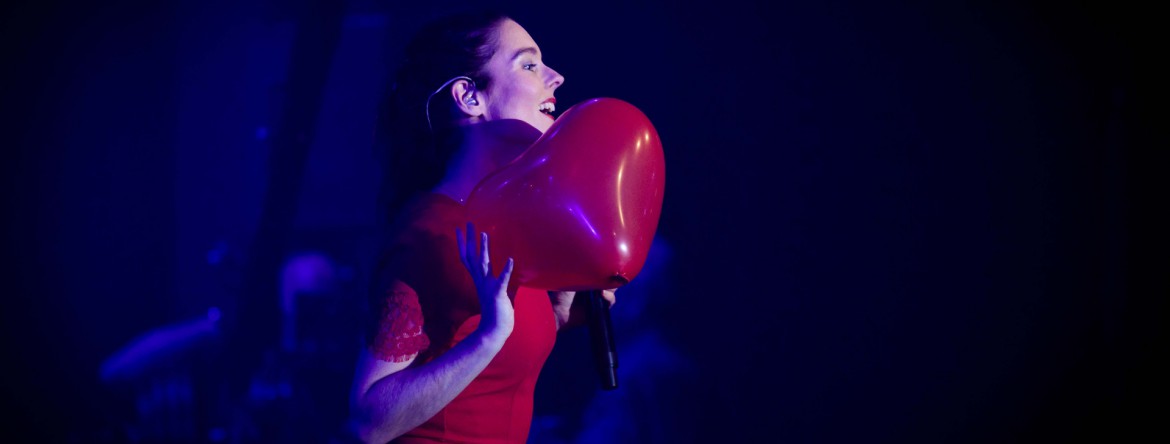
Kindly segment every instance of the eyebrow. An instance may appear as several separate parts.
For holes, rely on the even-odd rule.
[[[514,60],[518,58],[525,53],[530,53],[534,55],[538,53],[538,50],[534,47],[526,47],[516,51],[510,60]]]

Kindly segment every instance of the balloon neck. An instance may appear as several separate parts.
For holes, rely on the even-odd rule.
[[[609,278],[610,283],[613,284],[613,288],[624,286],[630,282],[629,279],[619,275],[616,275]]]

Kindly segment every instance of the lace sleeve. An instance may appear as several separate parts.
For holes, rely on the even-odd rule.
[[[379,360],[394,362],[405,362],[430,346],[430,340],[423,330],[423,317],[417,294],[408,286],[397,281],[386,292],[379,319],[378,330],[373,342],[372,352]]]

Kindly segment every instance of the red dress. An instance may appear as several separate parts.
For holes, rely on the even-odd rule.
[[[479,303],[471,277],[460,261],[455,236],[456,230],[465,228],[468,219],[464,207],[444,194],[426,194],[414,200],[400,216],[379,261],[379,323],[372,339],[372,350],[379,359],[402,362],[411,355],[419,353],[412,366],[424,365],[443,353],[474,331],[480,319]],[[514,330],[494,359],[455,399],[423,424],[394,441],[400,443],[458,442],[463,443],[525,443],[531,422],[536,380],[555,342],[556,324],[547,292],[512,285],[510,291],[515,309]],[[492,258],[494,273],[498,273],[506,258]]]

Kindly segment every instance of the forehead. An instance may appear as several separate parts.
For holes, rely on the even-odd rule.
[[[509,19],[502,22],[499,26],[497,38],[498,38],[498,46],[493,58],[499,60],[507,61],[512,59],[516,52],[526,48],[535,48],[539,53],[539,49],[534,40],[524,28],[514,21]]]

